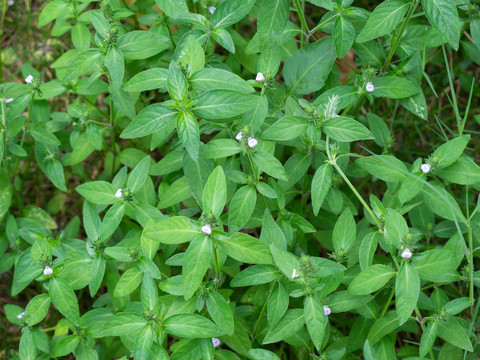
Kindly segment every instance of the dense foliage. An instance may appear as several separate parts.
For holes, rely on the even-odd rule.
[[[480,189],[480,168],[476,163],[479,129],[477,67],[480,62],[480,11],[473,0],[391,0],[376,3],[360,0],[55,0],[37,5],[29,1],[1,1],[2,48],[0,67],[0,275],[2,310],[0,357],[16,359],[218,359],[329,359],[428,359],[471,360],[480,358],[478,342],[480,273],[477,269],[480,243],[480,215],[476,192]]]

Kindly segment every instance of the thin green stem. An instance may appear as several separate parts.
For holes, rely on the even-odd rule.
[[[418,306],[416,306],[414,310],[417,317],[417,319],[422,329],[422,334],[425,330],[425,325],[424,325],[422,316],[419,309],[418,310]],[[430,349],[429,352],[431,360],[435,360],[435,358],[432,349]]]
[[[467,234],[468,238],[469,254],[469,275],[470,289],[469,294],[471,313],[473,315],[474,289],[474,285],[473,278],[474,280],[473,253],[473,243],[471,227],[470,219],[468,219],[467,222],[468,231]]]
[[[111,142],[112,156],[111,175],[112,179],[114,177],[115,165],[116,150],[115,135],[115,127],[114,106],[113,101],[111,98],[110,103],[110,116],[111,136]]]
[[[442,45],[442,48],[444,57],[445,65],[447,72],[451,95],[452,93],[452,103],[454,110],[457,123],[457,127],[460,132],[461,129],[461,120],[458,107],[453,81],[453,75],[451,71],[450,70],[450,64],[447,58],[446,51],[444,45]]]
[[[7,7],[7,0],[3,0],[2,3],[2,14],[0,22],[0,31],[1,35],[0,36],[0,40],[3,38],[3,27],[6,9]],[[3,83],[3,70],[2,51],[2,46],[0,46],[0,83]],[[0,41],[0,42],[1,43],[3,43],[3,41]]]
[[[216,276],[215,283],[214,285],[215,289],[217,291],[220,280],[220,269],[217,251],[216,247],[216,243],[214,240],[213,236],[212,235],[212,240],[214,247],[213,246],[214,264]]]
[[[256,181],[260,180],[259,179],[257,175],[253,161],[250,153],[248,153],[247,156],[248,156],[251,167]]]
[[[308,26],[306,22],[305,16],[300,5],[299,0],[293,0],[293,2],[300,20],[301,24],[302,31],[301,46],[302,48],[305,44],[305,40],[308,40],[309,32]]]
[[[7,177],[10,177],[10,167],[7,158],[7,149],[6,122],[6,118],[5,113],[6,115],[5,102],[1,100],[2,122],[2,127],[1,131],[3,132],[2,137],[3,135],[3,152],[2,157],[4,161],[5,166],[5,170],[7,174]]]
[[[271,284],[270,289],[265,302],[262,308],[258,318],[254,326],[252,333],[252,340],[255,338],[256,334],[256,332],[261,321],[262,320],[265,313],[268,301],[268,299],[270,296],[273,290],[273,288],[276,283],[276,281]]]
[[[327,155],[329,159],[329,163],[334,166],[337,171],[341,176],[364,207],[373,219],[378,227],[379,231],[383,232],[383,228],[381,223],[377,216],[374,213],[370,207],[363,198],[358,192],[354,186],[350,181],[343,171],[338,165],[335,158],[331,155],[329,147],[329,138],[327,135],[326,140],[326,147]]]
[[[406,26],[408,23],[411,16],[414,12],[419,2],[415,1],[411,4],[406,17],[404,20],[399,32],[394,35],[394,40],[386,60],[383,67],[382,68],[382,72],[389,67],[389,66],[397,48],[399,44],[401,38]]]
[[[317,31],[321,29],[321,28],[337,18],[337,15],[335,15],[324,21],[316,26],[311,30],[309,31],[308,36],[314,35],[313,34]]]
[[[389,306],[395,292],[395,286],[393,286],[388,298],[379,316],[379,318],[382,318],[385,314],[388,309]]]

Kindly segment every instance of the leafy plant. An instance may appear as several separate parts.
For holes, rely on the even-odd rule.
[[[389,0],[372,7],[367,1],[339,0],[136,0],[52,0],[41,9],[3,1],[1,23],[8,40],[21,10],[55,46],[48,58],[26,60],[15,73],[6,48],[1,53],[5,68],[0,86],[1,125],[0,132],[0,271],[7,301],[3,308],[8,323],[3,324],[2,357],[24,360],[67,357],[81,359],[361,359],[474,359],[480,356],[478,341],[480,271],[478,267],[480,167],[476,163],[479,115],[476,77],[480,56],[480,14],[475,1],[421,0]]]

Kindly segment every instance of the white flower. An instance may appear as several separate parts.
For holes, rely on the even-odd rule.
[[[25,77],[25,82],[29,84],[31,84],[33,81],[33,77],[32,75],[28,75],[26,79]]]
[[[220,341],[218,338],[212,338],[211,341],[212,339],[212,343],[214,347],[215,347],[219,346],[221,342]]]
[[[410,259],[412,257],[412,253],[410,249],[408,249],[408,248],[404,250],[401,255],[403,259]]]
[[[120,198],[124,197],[123,196],[123,191],[122,189],[118,189],[115,194],[115,197]]]
[[[215,7],[210,7],[209,6],[208,11],[213,15],[216,9]]]
[[[237,141],[241,141],[242,137],[243,137],[243,133],[241,131],[235,136],[237,137],[235,137]]]
[[[296,269],[293,269],[293,272],[291,278],[294,279],[299,277],[299,276],[296,271]]]
[[[13,101],[15,99],[11,98],[5,98],[4,101],[5,103],[9,103]]]
[[[204,234],[209,235],[213,232],[212,231],[210,224],[204,224],[206,225],[202,226],[201,230]]]
[[[426,174],[427,173],[431,170],[431,165],[427,163],[423,164],[421,166],[421,171]]]
[[[43,273],[45,274],[43,275],[51,275],[53,273],[53,269],[51,267],[47,266],[44,269]]]
[[[367,92],[373,92],[374,90],[374,86],[371,82],[367,82],[366,87]]]
[[[324,314],[326,316],[327,316],[331,314],[331,309],[326,305],[323,306]]]
[[[265,76],[260,72],[258,72],[256,76],[255,80],[260,82],[265,80]]]
[[[26,312],[21,312],[21,313],[17,315],[17,317],[18,319],[22,319],[24,317],[25,313]]]
[[[14,3],[14,1],[12,0],[10,0],[6,3],[10,6],[12,6]]]
[[[249,137],[247,142],[249,147],[252,148],[254,148],[258,143],[257,139],[253,138],[254,137]]]

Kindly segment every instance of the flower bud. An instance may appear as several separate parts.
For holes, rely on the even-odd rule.
[[[256,76],[255,80],[260,82],[265,80],[265,76],[260,72],[258,72]]]
[[[34,79],[32,75],[29,75],[25,78],[25,82],[29,84],[33,83],[33,82]]]
[[[202,226],[201,230],[204,234],[209,235],[212,233],[211,225],[209,224],[204,224],[206,225]]]
[[[426,174],[431,170],[431,165],[427,163],[421,165],[421,171]]]
[[[118,198],[122,198],[123,196],[123,191],[122,189],[118,189],[115,194],[115,197]]]
[[[24,317],[25,313],[26,312],[21,312],[21,313],[17,315],[17,317],[18,319],[22,319]]]
[[[410,259],[412,257],[412,253],[410,249],[406,248],[408,249],[406,249],[402,252],[401,257],[404,259]]]
[[[221,342],[220,341],[218,338],[214,338],[210,339],[212,340],[213,347],[215,347],[219,346]]]
[[[294,279],[299,277],[299,276],[296,271],[296,269],[293,269],[293,272],[291,278]]]
[[[374,90],[374,86],[371,82],[367,82],[366,87],[367,92],[373,92]]]
[[[247,142],[249,147],[252,148],[254,148],[258,143],[257,139],[253,138],[254,137],[249,137]]]
[[[235,136],[237,137],[235,137],[237,141],[241,141],[242,137],[243,137],[243,133],[241,131]]]
[[[43,273],[45,274],[43,275],[51,275],[53,273],[53,269],[51,267],[47,266],[44,269]]]
[[[13,101],[15,99],[11,98],[5,98],[4,101],[5,103],[9,103]]]
[[[324,314],[326,316],[327,316],[331,314],[331,309],[326,305],[323,306]]]

